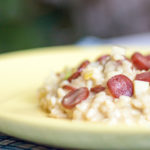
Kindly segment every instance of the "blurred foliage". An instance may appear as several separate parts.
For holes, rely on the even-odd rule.
[[[37,0],[3,0],[1,1],[0,2],[0,52],[4,52],[22,49],[25,49],[38,47],[55,45],[62,44],[66,44],[71,42],[75,39],[70,38],[70,33],[71,35],[73,31],[74,30],[70,29],[71,24],[68,18],[69,18],[68,14],[66,9],[62,8],[58,9],[51,5],[48,5]]]

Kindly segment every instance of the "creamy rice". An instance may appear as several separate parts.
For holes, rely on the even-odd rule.
[[[56,118],[60,118],[74,120],[78,120],[96,122],[100,122],[112,124],[121,123],[130,124],[137,123],[142,124],[150,121],[150,90],[149,81],[137,80],[136,79],[137,74],[150,71],[147,69],[137,69],[133,63],[125,57],[125,49],[116,47],[113,47],[111,55],[100,61],[91,62],[84,67],[77,78],[73,78],[70,82],[68,79],[73,73],[77,71],[77,68],[73,69],[72,68],[68,69],[68,68],[63,71],[59,73],[52,73],[46,81],[43,86],[38,92],[38,97],[41,107],[48,112],[50,117]],[[131,95],[123,94],[118,97],[113,95],[112,92],[108,86],[108,81],[112,78],[118,75],[124,75],[130,80],[133,85],[132,89],[133,93],[129,91],[129,93]],[[73,92],[78,89],[85,86],[88,90],[88,97],[86,94],[86,99],[82,100],[70,108],[63,104],[63,100],[65,96],[69,93]],[[97,92],[91,90],[95,86],[100,85],[104,88],[101,91]],[[75,89],[68,89],[63,87],[67,85]]]

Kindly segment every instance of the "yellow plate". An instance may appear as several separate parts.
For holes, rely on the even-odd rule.
[[[40,49],[32,51],[17,52],[8,54],[4,54],[0,56],[0,131],[7,134],[27,140],[47,145],[51,145],[59,147],[77,148],[94,149],[117,149],[123,148],[128,149],[137,148],[139,149],[150,148],[150,128],[145,126],[137,126],[128,127],[124,125],[112,126],[104,125],[100,123],[79,122],[75,121],[69,121],[65,120],[48,118],[46,113],[43,112],[39,107],[38,102],[36,98],[36,94],[37,90],[41,85],[44,80],[48,75],[52,71],[56,71],[60,70],[66,65],[72,66],[78,64],[82,60],[86,58],[95,59],[99,55],[110,52],[111,47],[69,47],[57,47]],[[132,53],[129,50],[128,53]]]

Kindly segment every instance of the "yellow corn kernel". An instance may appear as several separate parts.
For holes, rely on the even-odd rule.
[[[88,72],[84,74],[83,77],[85,80],[88,80],[92,78],[93,72]]]

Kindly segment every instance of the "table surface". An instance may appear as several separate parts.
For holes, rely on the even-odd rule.
[[[25,141],[12,137],[5,135],[1,133],[0,134],[0,150],[61,150],[63,149],[49,147],[45,146],[44,146],[30,142]]]

